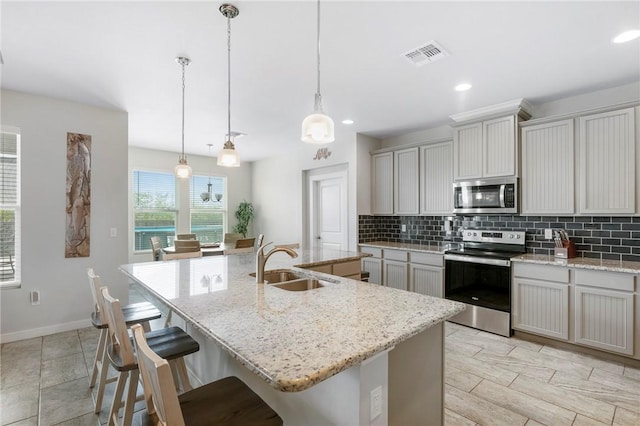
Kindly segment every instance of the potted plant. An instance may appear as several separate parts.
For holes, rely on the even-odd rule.
[[[243,238],[246,238],[249,224],[254,217],[254,209],[253,205],[245,200],[240,203],[235,213],[235,216],[238,221],[233,230],[234,232],[243,234]]]

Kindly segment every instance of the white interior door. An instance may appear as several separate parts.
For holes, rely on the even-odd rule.
[[[309,176],[310,180],[310,234],[311,243],[315,246],[330,249],[346,250],[348,246],[348,233],[347,177],[346,172],[314,175]]]

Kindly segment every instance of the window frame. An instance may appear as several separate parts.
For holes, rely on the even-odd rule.
[[[175,235],[178,231],[180,208],[179,210],[180,203],[179,198],[178,183],[173,173],[165,170],[158,170],[143,168],[133,168],[131,171],[131,179],[132,215],[132,238],[131,242],[134,255],[144,254],[153,252],[151,248],[136,249],[136,213],[173,213],[174,217],[174,230],[173,235]],[[136,207],[135,192],[135,173],[150,173],[168,175],[174,176],[173,181],[173,194],[174,204],[172,208],[140,208]]]
[[[22,269],[21,242],[21,160],[21,134],[19,128],[7,126],[0,126],[0,134],[10,134],[15,135],[16,139],[16,192],[15,203],[4,203],[0,197],[0,210],[14,210],[14,246],[13,265],[14,271],[12,281],[0,281],[0,289],[21,288],[21,273]]]

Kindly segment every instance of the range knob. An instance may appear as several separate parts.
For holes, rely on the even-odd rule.
[[[477,235],[476,231],[475,233],[474,231],[473,236],[476,237]]]
[[[467,236],[471,236],[471,232],[467,232]]]
[[[509,239],[513,239],[514,238],[514,234],[509,234]]]
[[[520,234],[516,235],[516,239],[520,239],[522,237],[519,235]]]

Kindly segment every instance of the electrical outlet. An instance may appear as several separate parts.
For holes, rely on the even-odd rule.
[[[30,293],[30,297],[31,305],[39,305],[40,303],[40,292],[36,290],[35,290]]]
[[[114,238],[117,237],[117,228],[113,227],[111,228],[110,229],[110,237]]]
[[[553,237],[552,229],[547,228],[544,232],[545,239],[546,239],[550,240],[554,238]]]
[[[406,232],[406,224],[402,224],[401,227],[401,232]]]
[[[382,389],[380,385],[370,392],[370,421],[381,415],[382,411]]]

